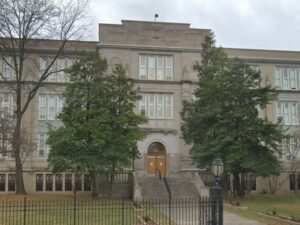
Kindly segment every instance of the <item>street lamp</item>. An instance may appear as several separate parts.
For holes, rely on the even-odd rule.
[[[218,158],[213,161],[212,166],[212,172],[215,177],[215,183],[213,187],[211,187],[210,192],[210,196],[212,203],[211,214],[212,212],[212,225],[223,225],[223,202],[222,189],[219,185],[219,181],[221,176],[223,173],[224,169],[224,165],[221,159],[219,158]]]
[[[222,160],[219,158],[218,158],[214,160],[212,164],[212,172],[215,177],[218,178],[223,174],[224,166]]]

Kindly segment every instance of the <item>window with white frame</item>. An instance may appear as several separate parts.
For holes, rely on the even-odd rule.
[[[139,78],[143,80],[173,80],[173,56],[155,55],[140,55],[139,58]]]
[[[263,119],[263,108],[259,105],[255,106],[256,110],[257,108],[258,118]]]
[[[15,80],[16,78],[15,70],[13,69],[15,66],[13,62],[12,57],[6,57],[3,59],[4,58],[0,58],[0,72],[2,76],[0,76],[0,80],[11,80]],[[3,78],[4,76],[4,79]]]
[[[287,90],[294,90],[299,89],[300,67],[296,67],[290,66],[292,67],[282,66],[276,66],[275,69],[275,82],[276,86],[280,89]]]
[[[46,81],[51,82],[57,82],[64,83],[69,82],[69,74],[65,73],[64,69],[71,67],[74,64],[75,60],[76,59],[70,58],[58,58],[53,64],[49,70],[48,72],[51,73],[46,80]],[[40,76],[42,76],[45,72],[46,69],[50,64],[53,59],[54,58],[48,57],[40,57],[39,60],[39,64]]]
[[[61,96],[51,95],[39,95],[39,120],[55,120],[58,114],[62,111],[63,105],[63,99]]]
[[[298,102],[276,102],[276,112],[277,122],[282,124],[285,125],[299,125],[298,112]]]
[[[257,72],[260,71],[260,66],[256,64],[249,64],[250,68],[255,71]]]
[[[282,140],[279,145],[280,149],[281,149],[281,153],[280,158],[287,159],[285,160],[290,160],[294,158],[299,157],[300,153],[300,142],[299,138],[291,138],[287,139],[282,139]]]
[[[2,116],[9,115],[13,115],[15,108],[14,96],[11,94],[5,93],[7,94],[0,94],[0,115]]]
[[[37,139],[38,137],[37,143],[38,141],[37,146],[37,156],[40,157],[44,158],[48,156],[50,150],[50,146],[46,144],[47,138],[47,134],[45,133],[39,133]]]
[[[173,94],[153,93],[142,93],[141,95],[142,97],[139,103],[139,110],[141,115],[145,115],[146,116],[150,119],[173,119],[173,105],[174,99]]]

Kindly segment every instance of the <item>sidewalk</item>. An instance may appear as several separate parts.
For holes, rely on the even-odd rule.
[[[266,225],[262,223],[261,223],[257,221],[246,218],[238,215],[227,212],[224,211],[224,225]]]

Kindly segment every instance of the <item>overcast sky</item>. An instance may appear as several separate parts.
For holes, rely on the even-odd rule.
[[[91,0],[90,9],[90,14],[93,19],[92,34],[92,40],[98,40],[98,33],[97,23],[116,23],[120,24],[122,20],[134,20],[153,21],[155,12],[159,14],[158,21],[165,22],[175,22],[190,23],[192,28],[205,28],[212,29],[216,35],[217,45],[221,45],[224,47],[249,48],[289,50],[295,50],[300,51],[300,0]]]

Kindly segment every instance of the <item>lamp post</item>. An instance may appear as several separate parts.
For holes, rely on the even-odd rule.
[[[220,178],[222,174],[224,169],[224,165],[221,159],[219,158],[218,158],[213,161],[212,166],[212,172],[215,177],[215,184],[211,187],[210,192],[210,197],[212,202],[211,206],[212,220],[212,225],[223,225],[223,200],[222,189],[219,184]]]

